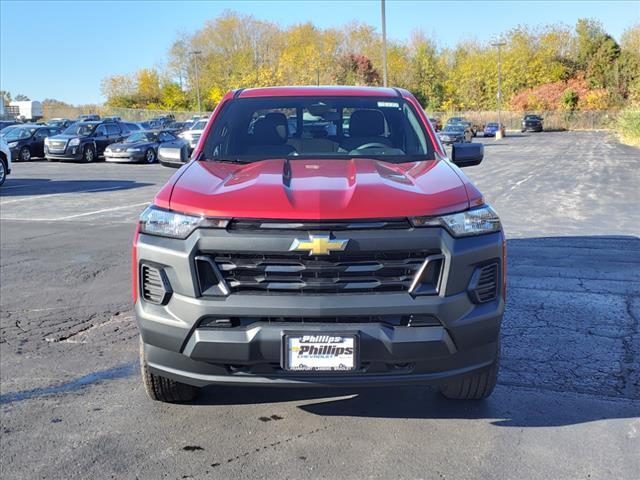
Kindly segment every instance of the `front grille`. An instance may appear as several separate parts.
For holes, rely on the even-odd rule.
[[[64,151],[66,147],[66,141],[56,140],[50,140],[49,145],[49,149],[51,150],[60,151]]]
[[[472,298],[475,303],[485,303],[493,300],[497,297],[498,285],[498,274],[499,272],[498,263],[493,263],[477,269],[473,274],[470,285],[470,293]]]
[[[159,268],[158,268],[145,264],[141,266],[141,290],[142,298],[148,302],[160,305],[166,304],[171,294],[171,290],[165,273]]]
[[[208,256],[217,268],[223,280],[231,292],[297,293],[341,293],[364,292],[403,292],[409,290],[416,274],[424,264],[427,257],[438,252],[417,251],[415,252],[381,252],[333,253],[328,256],[310,256],[305,254],[287,253],[261,255],[253,253],[222,253]],[[442,261],[432,262],[429,275],[421,275],[421,282],[434,282],[427,290],[432,294],[437,293],[437,284],[439,280]],[[195,263],[199,269],[204,267],[203,262]]]
[[[390,326],[409,326],[413,327],[434,326],[442,326],[441,322],[434,316],[427,314],[412,314],[410,315],[385,315],[363,316],[319,317],[205,317],[198,323],[198,328],[226,328],[245,327],[257,323],[279,324],[286,323],[319,324],[317,323],[330,324],[365,324],[378,323]]]
[[[252,231],[263,230],[298,230],[311,231],[320,230],[324,231],[347,230],[372,229],[408,229],[412,227],[407,219],[383,219],[322,221],[302,220],[298,221],[292,220],[273,220],[251,219],[235,219],[230,222],[228,230],[248,230]]]

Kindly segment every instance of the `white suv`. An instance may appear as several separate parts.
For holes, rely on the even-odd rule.
[[[208,119],[202,119],[198,120],[188,129],[178,135],[189,143],[189,150],[193,151],[196,147],[200,138],[202,135],[207,124]]]
[[[7,175],[11,173],[12,164],[11,159],[11,153],[9,148],[4,138],[0,138],[0,185],[2,185],[6,179]]]

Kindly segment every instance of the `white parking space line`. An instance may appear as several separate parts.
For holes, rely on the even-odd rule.
[[[74,219],[76,218],[88,216],[114,211],[147,205],[151,202],[145,202],[132,204],[104,209],[77,214],[60,217],[48,218],[36,218],[16,217],[12,217],[0,216],[0,220],[15,221],[22,221],[45,222],[61,221]]]
[[[54,221],[67,220],[75,218],[93,215],[106,212],[135,207],[147,205],[151,202],[146,201],[148,202],[144,202],[111,208],[98,210],[84,213],[55,218],[53,219]]]
[[[37,199],[68,195],[78,193],[85,193],[106,191],[113,190],[121,189],[124,187],[121,185],[117,186],[111,187],[105,187],[94,189],[81,190],[70,192],[63,192],[59,193],[49,194],[36,195],[17,199],[0,202],[0,205],[4,205]]]

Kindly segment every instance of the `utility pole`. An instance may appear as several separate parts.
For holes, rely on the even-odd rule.
[[[385,0],[381,0],[381,9],[382,31],[382,46],[383,68],[383,86],[386,87],[388,86],[387,61],[387,52],[386,29]]]
[[[501,41],[490,44],[493,46],[498,48],[498,62],[497,73],[498,77],[497,94],[498,118],[500,125],[501,123],[501,105],[502,101],[501,78],[501,47],[505,46],[507,42]]]
[[[196,87],[197,99],[198,109],[198,113],[201,113],[202,110],[201,105],[200,87],[199,76],[199,70],[198,57],[202,52],[198,50],[189,52],[194,56],[195,67]]]

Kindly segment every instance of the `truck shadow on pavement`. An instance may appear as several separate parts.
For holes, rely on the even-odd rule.
[[[11,197],[25,197],[33,195],[46,195],[72,193],[97,193],[103,191],[111,191],[126,190],[155,185],[152,183],[138,182],[133,180],[56,180],[45,178],[9,178],[0,189],[0,198]]]
[[[480,402],[447,401],[432,389],[418,386],[400,386],[391,388],[351,389],[317,389],[233,388],[213,387],[206,389],[197,404],[231,405],[236,404],[260,404],[298,401],[300,409],[315,415],[390,418],[442,418],[485,419],[501,426],[555,426],[588,422],[608,418],[632,418],[640,416],[640,239],[632,236],[574,236],[518,239],[508,240],[508,298],[502,330],[502,359],[498,386],[490,398]]]

